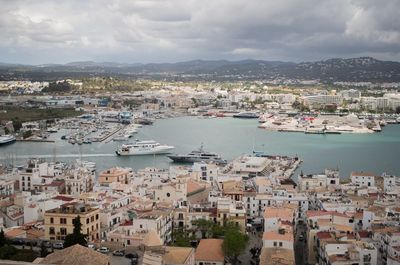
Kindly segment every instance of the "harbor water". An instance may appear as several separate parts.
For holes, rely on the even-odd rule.
[[[174,153],[187,153],[198,148],[203,144],[205,150],[219,153],[224,159],[231,160],[243,154],[249,154],[253,151],[261,151],[273,155],[280,155],[299,156],[303,161],[296,174],[302,170],[305,174],[320,173],[326,168],[339,168],[341,177],[348,177],[351,171],[369,171],[379,175],[384,172],[391,174],[400,175],[400,125],[386,125],[381,133],[363,134],[320,135],[296,133],[272,132],[257,128],[258,124],[257,120],[251,120],[228,118],[200,119],[196,117],[181,117],[159,120],[150,126],[143,126],[131,139],[148,140],[152,139],[160,143],[176,146]],[[52,143],[19,142],[6,146],[0,147],[0,163],[6,164],[23,165],[27,158],[36,157],[44,158],[50,161],[72,161],[79,158],[89,161],[96,162],[98,171],[113,166],[131,167],[137,169],[148,167],[155,167],[166,168],[173,164],[166,155],[130,156],[118,157],[115,152],[121,142],[96,143],[79,145],[73,145],[60,138],[66,131],[60,131],[49,136],[56,141]]]

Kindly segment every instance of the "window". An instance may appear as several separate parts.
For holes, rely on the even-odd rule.
[[[283,243],[281,242],[279,242],[279,247],[282,247],[283,245]]]
[[[273,246],[276,247],[277,246],[277,242],[273,242]]]
[[[67,224],[67,219],[65,218],[60,218],[60,224]]]
[[[94,220],[94,216],[91,217],[91,222],[95,221]]]
[[[166,196],[169,197],[170,197],[170,193],[166,193]]]
[[[49,233],[50,235],[54,235],[55,233],[55,228],[54,227],[50,227],[49,229]]]
[[[86,224],[89,224],[89,218],[86,219]]]
[[[100,219],[99,218],[99,215],[97,213],[96,215],[96,220]]]
[[[65,228],[60,228],[60,234],[63,235],[67,235],[67,229]]]
[[[54,222],[54,218],[52,216],[50,219],[50,223],[53,224]]]

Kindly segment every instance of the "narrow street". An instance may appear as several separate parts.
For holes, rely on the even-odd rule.
[[[239,260],[241,261],[241,264],[258,264],[259,260],[257,260],[252,258],[252,254],[250,250],[253,248],[262,248],[262,232],[256,232],[250,232],[248,233],[249,239],[248,243],[244,252],[239,256]]]
[[[294,250],[295,252],[295,259],[296,265],[302,265],[306,264],[306,256],[307,246],[305,234],[306,229],[306,225],[302,223],[297,225],[296,230]]]

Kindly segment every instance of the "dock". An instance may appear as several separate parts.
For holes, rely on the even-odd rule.
[[[55,143],[55,140],[41,139],[18,139],[15,141],[22,142],[40,142],[51,143]]]
[[[111,132],[100,140],[100,142],[108,143],[109,142],[114,138],[112,137],[123,129],[123,127],[118,127],[117,129]]]

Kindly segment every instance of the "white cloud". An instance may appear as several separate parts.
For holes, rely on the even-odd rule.
[[[346,57],[371,54],[379,58],[389,58],[400,60],[400,17],[398,13],[400,2],[396,0],[384,0],[380,1],[368,0],[283,0],[279,1],[271,0],[138,0],[133,1],[117,0],[56,1],[52,0],[18,0],[14,1],[0,0],[0,52],[2,61],[33,63],[64,62],[82,60],[139,62],[160,61],[177,61],[191,59],[243,59],[248,58],[298,61],[319,59],[338,56]]]

